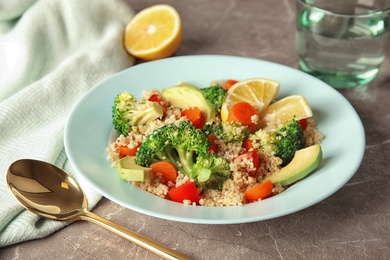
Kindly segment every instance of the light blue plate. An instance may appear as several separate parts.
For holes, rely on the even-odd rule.
[[[183,56],[154,61],[134,66],[115,75],[91,89],[73,109],[65,130],[65,148],[70,161],[78,174],[87,180],[92,187],[107,198],[132,210],[155,217],[182,222],[210,224],[226,224],[251,222],[274,218],[299,211],[321,201],[333,194],[349,181],[360,165],[364,155],[365,143],[364,129],[358,115],[348,101],[335,90],[318,79],[292,68],[261,60],[239,57],[211,55]],[[112,128],[111,109],[115,96],[125,89],[140,98],[143,90],[156,88],[161,89],[176,85],[181,80],[200,87],[207,87],[212,80],[233,79],[241,80],[260,77],[274,79],[281,83],[279,98],[293,94],[303,94],[311,105],[318,128],[325,136],[322,146],[324,158],[319,168],[312,174],[278,195],[263,201],[238,207],[205,207],[184,205],[156,197],[121,180],[106,158],[106,149]]]

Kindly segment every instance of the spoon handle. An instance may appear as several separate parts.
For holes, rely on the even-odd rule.
[[[96,224],[124,238],[132,242],[137,245],[142,247],[148,250],[165,259],[192,259],[176,251],[166,247],[139,234],[121,226],[108,220],[86,210],[83,215],[79,216],[81,220],[86,220]]]

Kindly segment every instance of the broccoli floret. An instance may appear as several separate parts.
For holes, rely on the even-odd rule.
[[[154,130],[151,134],[147,136],[137,152],[135,160],[136,164],[143,166],[149,166],[155,162],[160,161],[168,161],[174,164],[178,170],[180,170],[183,174],[190,175],[192,168],[196,161],[197,157],[203,154],[207,154],[210,145],[208,137],[204,132],[194,127],[190,121],[186,120],[178,123],[169,124]]]
[[[132,130],[132,126],[143,125],[147,124],[163,116],[163,109],[159,103],[146,100],[140,100],[136,99],[133,95],[125,91],[117,95],[114,101],[114,104],[112,108],[112,115],[113,123],[114,127],[118,134],[118,135],[122,134],[126,136]]]
[[[207,124],[205,126],[203,130],[204,131],[208,134],[213,134],[219,139],[221,139],[227,142],[233,142],[237,141],[241,142],[246,138],[248,137],[250,133],[248,127],[243,125],[239,122],[231,121],[233,122],[215,122]]]
[[[223,87],[217,86],[211,86],[201,89],[206,99],[207,100],[212,104],[214,108],[217,113],[220,113],[222,105],[225,99],[227,92]]]
[[[192,169],[192,173],[191,173],[190,177],[194,179],[197,186],[202,188],[202,192],[208,189],[212,189],[221,190],[224,182],[230,177],[231,173],[229,163],[225,158],[220,157],[213,153],[205,154],[198,156],[197,160]]]
[[[282,166],[286,165],[292,160],[294,156],[296,151],[303,148],[304,144],[303,139],[303,132],[302,128],[297,120],[293,119],[274,129],[261,129],[256,132],[252,135],[250,135],[249,139],[260,145],[260,151],[269,152],[273,152],[274,154],[282,159]]]

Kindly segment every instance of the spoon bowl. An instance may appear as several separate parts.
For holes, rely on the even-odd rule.
[[[71,222],[79,220],[86,220],[94,223],[160,256],[166,259],[191,259],[174,250],[168,248],[141,235],[105,219],[93,213],[89,212],[86,198],[83,192],[77,183],[73,178],[57,167],[43,161],[27,159],[22,159],[11,164],[7,172],[7,184],[13,194],[20,203],[31,212],[49,219]]]

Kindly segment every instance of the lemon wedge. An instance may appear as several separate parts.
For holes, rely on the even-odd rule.
[[[271,124],[273,125],[277,124],[281,124],[288,121],[295,117],[296,120],[300,120],[306,118],[312,117],[313,115],[312,110],[308,103],[306,99],[303,95],[292,95],[281,99],[270,105],[259,115],[260,120],[259,123],[259,127],[264,127]]]
[[[221,108],[221,121],[227,121],[229,111],[233,105],[239,102],[247,102],[253,106],[257,110],[259,114],[275,99],[279,92],[280,83],[274,80],[262,78],[255,78],[237,82],[233,85],[228,91],[223,104]]]

